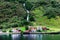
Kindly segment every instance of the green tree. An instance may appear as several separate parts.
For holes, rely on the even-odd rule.
[[[13,2],[9,2],[3,1],[4,2],[0,2],[0,27],[7,27],[16,26],[19,25],[17,26],[21,25],[20,26],[22,25],[21,22],[22,21],[23,21],[26,13],[22,6],[22,4]],[[15,26],[15,24],[16,24],[16,25]]]
[[[28,2],[25,3],[25,8],[30,11],[31,10],[33,6],[32,3]]]
[[[50,3],[45,6],[43,6],[44,8],[46,13],[44,15],[48,17],[50,19],[51,18],[55,18],[56,16],[60,16],[59,13],[60,15],[60,6],[59,2],[55,1],[50,1]]]
[[[25,3],[27,1],[25,0],[18,0],[20,4],[21,3]]]

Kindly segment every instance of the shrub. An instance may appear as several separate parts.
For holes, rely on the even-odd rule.
[[[4,30],[3,28],[2,32],[6,32],[5,28]]]

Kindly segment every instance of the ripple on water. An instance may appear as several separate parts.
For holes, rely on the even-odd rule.
[[[22,34],[24,35],[16,34],[11,34],[9,35],[0,35],[0,40],[60,40],[60,34],[55,34],[57,35],[51,34]]]

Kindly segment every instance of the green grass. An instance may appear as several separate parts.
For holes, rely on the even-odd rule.
[[[48,26],[49,30],[43,30],[40,32],[60,32],[60,28],[54,27],[49,27]],[[23,32],[27,31],[25,29],[25,27],[16,27],[16,29],[19,29],[23,31]],[[3,32],[7,32],[8,30],[8,32],[14,28],[9,28],[7,29],[2,29]]]
[[[29,2],[35,2],[33,3],[38,2],[41,0],[26,0]]]
[[[36,8],[34,8],[36,9],[31,12],[34,13],[35,22],[33,22],[33,25],[38,25],[36,26],[40,25],[45,26],[56,27],[60,28],[60,17],[59,16],[55,16],[57,17],[55,18],[48,19],[47,16],[42,16],[45,14],[44,10],[42,6]]]
[[[25,27],[20,27],[20,29],[24,32],[25,31]]]
[[[7,32],[8,30],[8,32],[12,30],[14,28],[10,28],[6,29],[2,29],[3,32]],[[23,31],[24,32],[25,31],[25,27],[16,27],[16,29],[19,29]]]

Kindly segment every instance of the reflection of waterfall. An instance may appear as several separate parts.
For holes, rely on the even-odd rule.
[[[20,40],[20,34],[12,34],[12,40]]]

